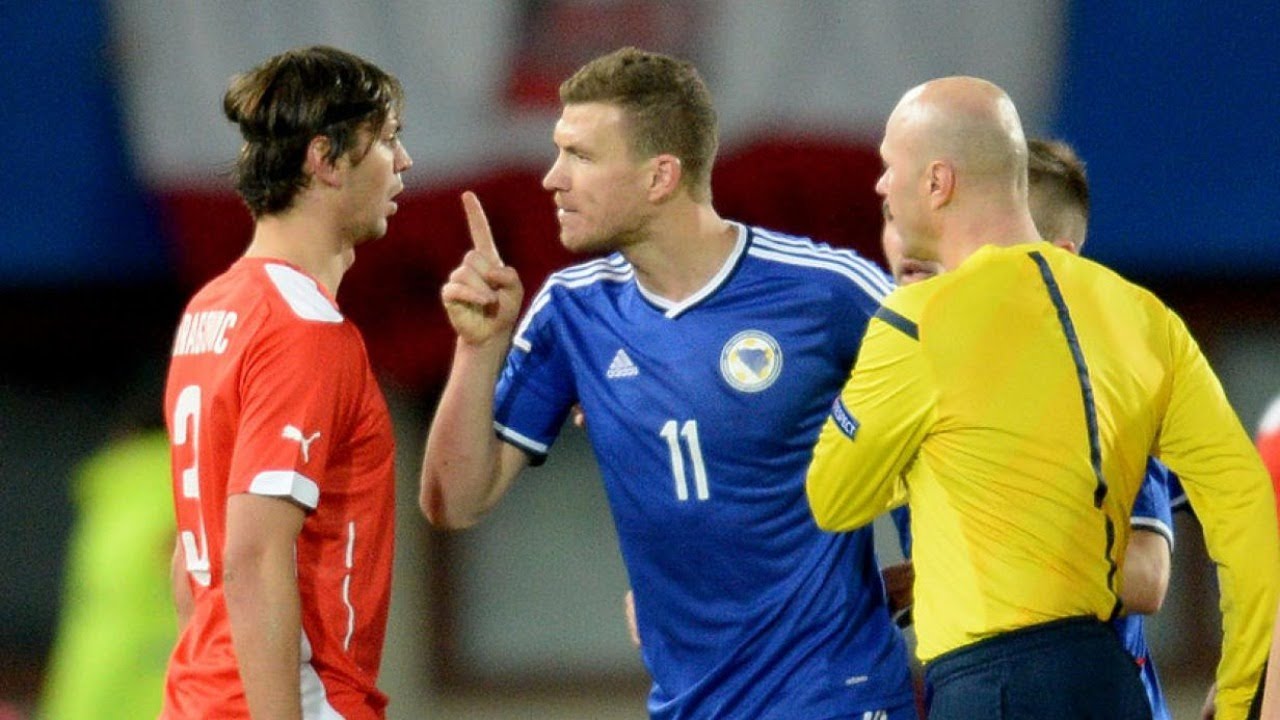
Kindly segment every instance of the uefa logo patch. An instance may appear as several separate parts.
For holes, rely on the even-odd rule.
[[[747,330],[734,335],[725,345],[720,356],[720,369],[723,377],[731,386],[740,391],[751,393],[759,392],[771,386],[780,374],[783,358],[780,346],[772,336],[760,330]]]

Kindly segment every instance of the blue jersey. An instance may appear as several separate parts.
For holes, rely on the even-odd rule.
[[[499,435],[537,458],[549,450],[573,402],[582,404],[635,598],[643,658],[653,680],[648,709],[653,718],[847,718],[912,702],[905,646],[889,619],[869,528],[846,534],[822,533],[811,518],[803,482],[817,434],[855,358],[865,326],[891,285],[880,269],[854,254],[756,228],[742,228],[730,259],[704,289],[676,304],[641,288],[629,263],[619,253],[553,274],[535,297],[517,332],[496,392],[495,419]]]
[[[1166,538],[1172,551],[1174,539],[1173,532],[1171,494],[1176,493],[1185,499],[1177,479],[1163,464],[1153,458],[1148,461],[1146,476],[1135,500],[1131,516],[1131,528],[1158,533]],[[1142,680],[1152,707],[1153,720],[1169,720],[1170,715],[1163,696],[1152,657],[1145,640],[1143,615],[1133,614],[1116,618],[1113,623],[1126,649],[1135,659],[1139,665]]]

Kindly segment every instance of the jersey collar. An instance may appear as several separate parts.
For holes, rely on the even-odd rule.
[[[638,277],[634,278],[635,285],[642,298],[663,312],[664,316],[670,319],[674,319],[712,295],[728,281],[745,253],[749,234],[745,225],[730,221],[737,228],[738,236],[733,249],[720,268],[702,288],[680,302],[673,302],[644,288]]]

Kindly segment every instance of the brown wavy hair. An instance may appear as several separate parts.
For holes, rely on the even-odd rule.
[[[356,148],[362,130],[379,130],[391,113],[399,111],[404,93],[398,79],[358,56],[330,47],[316,46],[290,50],[271,58],[251,70],[232,77],[222,102],[226,118],[237,124],[244,141],[234,169],[235,187],[255,218],[286,211],[309,180],[303,168],[307,148],[312,139],[320,134],[331,141],[327,159],[333,162]],[[368,147],[351,158],[358,164]]]

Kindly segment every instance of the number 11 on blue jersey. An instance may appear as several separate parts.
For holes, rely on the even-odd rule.
[[[688,447],[689,461],[693,471],[696,499],[702,501],[709,499],[709,489],[706,471],[700,445],[696,420],[687,420],[681,425],[675,418],[664,423],[659,433],[667,442],[677,498],[681,501],[688,501],[689,491],[684,454],[680,441],[682,437]]]

